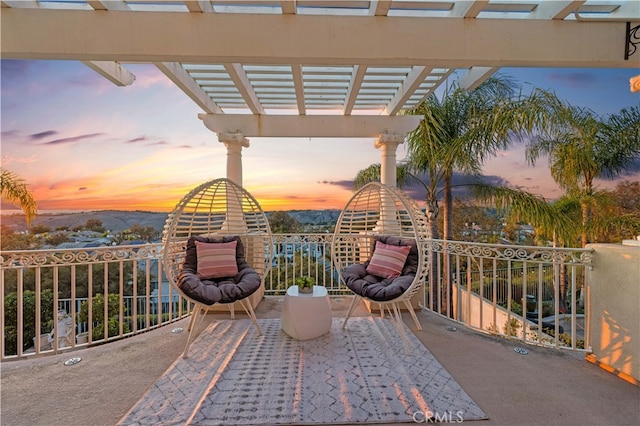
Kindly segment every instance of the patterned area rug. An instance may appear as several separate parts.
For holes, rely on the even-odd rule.
[[[179,358],[118,424],[125,425],[237,425],[328,424],[423,423],[429,419],[444,422],[457,422],[487,418],[485,414],[410,331],[406,329],[412,354],[406,355],[395,325],[390,320],[372,317],[350,318],[346,331],[342,329],[343,318],[334,318],[331,332],[314,340],[298,341],[287,336],[280,328],[280,321],[276,319],[259,320],[263,335],[259,336],[248,319],[218,321],[212,324],[193,342],[187,359]]]

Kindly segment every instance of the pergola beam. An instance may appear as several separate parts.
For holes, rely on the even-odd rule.
[[[394,115],[398,113],[407,100],[422,83],[427,75],[431,74],[432,68],[429,67],[417,66],[412,69],[407,78],[404,85],[400,87],[385,109],[384,113],[388,115]]]
[[[363,65],[360,66],[356,65],[351,76],[347,92],[345,105],[342,112],[346,115],[351,115],[359,91],[366,72],[367,67]]]
[[[95,10],[125,11],[132,10],[125,2],[120,0],[116,1],[110,0],[88,0],[87,3]]]
[[[162,12],[108,13],[100,11],[50,10],[5,8],[0,16],[2,36],[1,53],[3,58],[138,62],[235,63],[271,64],[410,66],[438,66],[447,68],[496,67],[607,67],[637,68],[637,61],[625,61],[620,50],[610,48],[625,43],[625,22],[591,22],[587,25],[581,22],[561,20],[477,19],[454,19],[391,17],[316,16],[300,15],[185,13]],[[324,34],[332,34],[322,44],[316,41]],[[226,40],[213,44],[212,40]]]
[[[116,61],[83,61],[83,63],[119,87],[132,85],[135,80],[135,75],[133,74]]]
[[[298,64],[294,64],[291,66],[292,70],[292,76],[294,84],[294,88],[296,96],[296,100],[299,114],[304,116],[306,113],[306,108],[304,94],[304,86],[302,70],[302,66]]]
[[[454,16],[468,18],[476,18],[480,12],[481,12],[488,2],[487,0],[474,0],[476,1],[460,2],[456,2],[453,7],[452,14]]]
[[[281,9],[283,14],[296,14],[296,0],[281,0],[280,5],[281,5]]]
[[[197,83],[178,63],[170,62],[164,62],[160,63],[155,63],[155,66],[168,77],[171,81],[193,100],[198,106],[208,113],[222,113],[222,111],[201,88]]]
[[[199,1],[190,0],[188,1],[184,1],[185,6],[187,7],[190,12],[210,12],[208,13],[214,12],[213,6],[210,1],[205,1],[197,0]]]
[[[578,0],[574,1],[549,1],[541,3],[537,7],[532,13],[532,18],[539,19],[554,19],[556,20],[565,18],[579,8],[587,0]]]
[[[391,0],[372,0],[370,4],[370,10],[368,14],[378,16],[385,16],[387,15],[391,5]]]
[[[476,88],[493,74],[498,71],[499,67],[474,67],[469,69],[465,75],[461,78],[459,84],[461,88],[468,90],[472,90]]]
[[[235,64],[224,64],[224,66],[231,79],[234,83],[249,108],[253,114],[264,114],[265,112],[258,98],[258,97],[250,83],[246,73],[242,67],[242,65],[234,63]]]
[[[377,137],[381,134],[405,135],[417,127],[422,117],[415,115],[400,116],[362,115],[353,116],[331,115],[308,115],[304,116],[282,115],[217,114],[199,114],[207,128],[216,133],[239,133],[246,137],[335,137],[354,138]]]

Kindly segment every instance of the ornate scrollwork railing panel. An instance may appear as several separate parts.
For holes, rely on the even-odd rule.
[[[515,246],[440,240],[430,240],[425,243],[431,257],[432,273],[429,278],[424,300],[424,307],[484,332],[521,340],[527,343],[580,350],[588,350],[587,319],[583,288],[586,269],[592,267],[592,249]]]

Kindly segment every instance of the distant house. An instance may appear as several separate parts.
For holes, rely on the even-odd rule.
[[[103,238],[103,233],[92,231],[82,230],[84,231],[78,231],[70,235],[69,234],[69,238],[74,241],[94,241]]]
[[[77,241],[65,242],[60,244],[55,247],[58,249],[73,249],[88,248],[105,247],[110,246],[110,240],[106,239],[98,239],[100,240],[86,241]]]

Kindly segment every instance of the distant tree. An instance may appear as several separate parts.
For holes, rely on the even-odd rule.
[[[18,205],[24,213],[27,225],[29,228],[33,219],[37,214],[37,204],[33,195],[29,190],[25,181],[17,176],[17,175],[3,168],[0,168],[0,191],[2,198],[11,203],[14,203]]]
[[[271,230],[274,233],[296,233],[301,232],[302,227],[300,223],[294,218],[290,216],[287,212],[281,211],[275,211],[270,214],[268,218]]]
[[[160,232],[151,226],[144,226],[136,223],[136,224],[131,225],[131,227],[115,235],[114,240],[117,244],[119,244],[125,241],[140,240],[147,242],[151,242],[159,238]]]
[[[626,181],[618,184],[613,191],[598,191],[598,202],[594,203],[591,223],[588,231],[594,242],[611,243],[619,243],[624,239],[635,239],[637,235],[640,235],[640,182],[632,182]]]
[[[0,251],[23,250],[31,250],[39,248],[40,244],[38,240],[31,234],[16,233],[13,229],[5,225],[0,225]]]
[[[133,224],[129,230],[132,234],[137,235],[139,239],[146,241],[152,241],[158,238],[160,234],[158,230],[157,230],[152,226],[143,226],[139,224]]]
[[[101,233],[106,231],[106,229],[103,225],[103,224],[102,220],[96,218],[92,218],[87,220],[84,226],[84,229],[91,231],[97,232]]]
[[[501,229],[501,220],[494,211],[492,212],[486,207],[477,205],[468,200],[462,199],[454,199],[454,207],[456,214],[453,219],[453,239],[459,241],[486,242],[495,242]]]
[[[35,235],[38,234],[43,234],[51,232],[51,228],[45,225],[40,224],[38,225],[33,225],[30,229],[30,233]]]
[[[45,241],[48,244],[55,247],[56,246],[63,243],[70,241],[69,236],[64,232],[56,232],[46,236]]]
[[[613,198],[623,213],[633,213],[640,214],[640,182],[623,181],[617,184],[617,185],[611,193]]]

